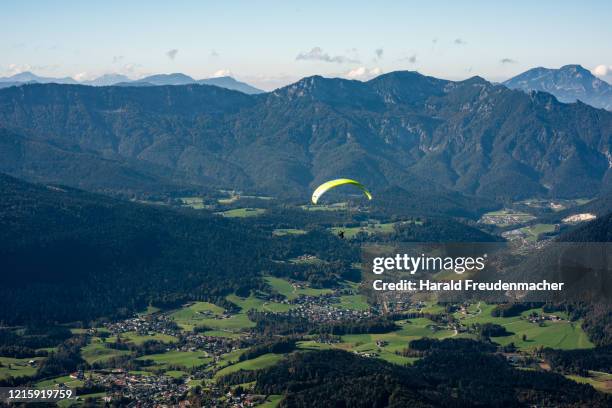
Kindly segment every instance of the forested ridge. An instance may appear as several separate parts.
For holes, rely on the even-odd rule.
[[[404,367],[338,350],[333,350],[292,354],[275,366],[255,372],[240,371],[226,376],[222,381],[227,384],[236,384],[256,380],[255,391],[265,394],[283,394],[280,407],[407,407],[512,407],[539,406],[572,407],[578,406],[607,407],[610,403],[610,397],[595,391],[591,387],[573,382],[558,374],[513,369],[502,356],[480,352],[467,341],[464,348],[457,344],[450,348],[442,348],[416,362],[414,366]]]

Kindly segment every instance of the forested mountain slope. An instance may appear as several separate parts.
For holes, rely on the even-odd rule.
[[[476,77],[458,83],[427,77],[414,72],[392,72],[366,82],[310,77],[271,93],[250,95],[205,85],[135,87],[90,87],[74,85],[40,84],[0,90],[0,171],[29,179],[60,182],[95,189],[128,189],[157,184],[224,186],[304,195],[319,182],[334,177],[353,177],[376,190],[397,186],[410,190],[416,185],[437,192],[473,195],[495,199],[535,196],[592,196],[609,187],[612,128],[612,113],[579,103],[563,104],[547,93],[524,94]]]

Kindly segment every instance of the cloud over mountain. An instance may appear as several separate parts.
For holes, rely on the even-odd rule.
[[[166,56],[172,60],[174,60],[176,56],[177,55],[179,50],[177,49],[171,49],[166,52]]]
[[[303,60],[320,61],[332,63],[357,63],[360,61],[349,56],[339,55],[332,56],[319,47],[313,47],[310,51],[302,52],[297,55],[296,60]]]

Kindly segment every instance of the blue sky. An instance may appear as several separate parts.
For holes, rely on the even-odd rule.
[[[191,1],[160,2],[112,1],[24,1],[3,3],[0,17],[0,75],[4,76],[25,70],[48,76],[72,76],[85,80],[105,73],[118,72],[135,78],[154,73],[184,72],[198,79],[227,73],[265,89],[272,89],[308,75],[317,74],[365,79],[381,72],[412,70],[443,78],[458,79],[479,75],[494,81],[502,80],[535,66],[557,67],[572,63],[578,63],[608,79],[612,76],[612,1],[515,1],[511,2],[475,1],[440,1],[427,5],[422,2],[327,1],[287,2],[245,1],[223,2]]]

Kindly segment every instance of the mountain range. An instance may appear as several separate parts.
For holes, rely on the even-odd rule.
[[[580,103],[564,104],[546,92],[524,93],[474,77],[463,81],[448,81],[406,71],[385,74],[366,82],[312,76],[270,93],[251,95],[207,85],[101,87],[49,84],[38,84],[0,89],[0,171],[30,180],[61,183],[96,190],[146,190],[169,186],[214,186],[306,196],[313,187],[330,178],[348,177],[360,180],[375,192],[394,186],[421,193],[442,192],[447,197],[475,196],[499,200],[538,196],[565,197],[592,196],[612,186],[612,113]]]
[[[234,90],[249,94],[263,93],[263,91],[243,82],[238,81],[233,78],[228,76],[218,77],[196,80],[191,77],[181,73],[151,75],[138,80],[132,80],[127,76],[119,74],[106,74],[92,80],[87,80],[79,82],[72,78],[68,77],[61,78],[43,77],[34,74],[30,72],[24,72],[8,77],[0,78],[0,88],[37,83],[76,84],[95,86],[152,86],[175,85],[198,84],[212,85]]]
[[[525,91],[540,91],[547,92],[555,96],[559,101],[570,103],[580,100],[582,102],[601,109],[612,110],[612,85],[594,76],[591,72],[579,65],[567,65],[557,69],[551,69],[540,67],[531,69],[504,82],[504,85],[512,89],[517,89]]]

